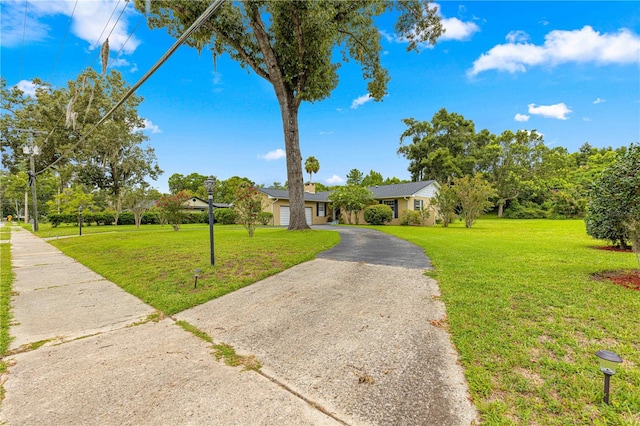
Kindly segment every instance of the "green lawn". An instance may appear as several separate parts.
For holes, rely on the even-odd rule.
[[[13,275],[11,267],[11,249],[9,243],[2,243],[0,246],[0,357],[7,351],[10,342],[9,329],[10,319],[11,321],[10,302],[12,287]],[[0,235],[9,235],[9,227],[2,227]]]
[[[586,236],[583,221],[515,220],[481,219],[471,230],[458,223],[449,228],[381,227],[375,228],[421,245],[433,262],[447,311],[450,331],[461,356],[474,400],[486,424],[591,425],[640,425],[640,292],[613,285],[605,281],[594,281],[590,274],[610,270],[638,268],[633,254],[596,250],[592,246],[604,244]],[[602,403],[603,376],[594,353],[601,348],[616,351],[625,360],[611,381],[611,407]]]
[[[245,229],[238,226],[215,226],[215,249],[216,267],[210,267],[209,234],[207,226],[188,225],[176,232],[170,227],[144,226],[137,230],[119,226],[115,233],[113,227],[92,227],[110,233],[86,234],[83,229],[83,237],[53,239],[50,243],[152,306],[169,315],[205,302],[260,280],[302,262],[314,258],[316,254],[333,246],[339,242],[339,233],[328,231],[312,231],[290,232],[281,228],[258,228],[253,238],[249,238]],[[193,272],[197,267],[202,270],[195,289]],[[38,234],[47,233],[47,229],[41,229]]]

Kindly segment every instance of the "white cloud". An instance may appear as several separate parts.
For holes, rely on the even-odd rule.
[[[354,100],[351,105],[351,109],[356,109],[361,106],[368,102],[373,100],[373,98],[370,94],[366,94],[366,95],[361,96]]]
[[[593,101],[593,104],[598,104],[603,103],[606,101],[603,99],[598,97],[597,99]]]
[[[340,184],[345,182],[345,180],[339,176],[335,174],[333,176],[325,180],[326,183],[331,185],[335,185]]]
[[[517,113],[514,118],[516,121],[521,122],[526,122],[528,121],[530,117],[529,115]]]
[[[520,30],[516,30],[518,31],[513,31],[509,32],[505,38],[510,43],[519,43],[528,41],[530,38],[529,34],[524,31]]]
[[[263,159],[267,161],[271,161],[280,159],[286,157],[286,152],[282,149],[278,148],[278,149],[271,151],[270,151],[266,154],[262,155],[258,155],[258,159]]]
[[[547,118],[553,118],[563,120],[568,120],[567,114],[573,112],[564,103],[560,103],[552,105],[543,105],[537,106],[533,103],[528,105],[528,113],[535,115],[540,115]]]
[[[70,31],[75,36],[89,43],[89,49],[99,48],[101,44],[110,32],[109,43],[111,51],[118,52],[129,36],[128,18],[133,15],[137,15],[132,2],[123,2],[115,0],[103,0],[81,1],[76,2],[65,0],[49,0],[45,1],[34,1],[28,2],[26,25],[24,14],[24,2],[3,2],[2,33],[1,42],[3,46],[18,46],[22,44],[23,28],[27,29],[24,34],[25,42],[36,42],[51,38],[49,27],[40,21],[44,18],[59,15],[63,15],[69,17],[73,14]],[[133,53],[140,43],[139,39],[132,35],[122,51],[127,54]],[[118,20],[123,8],[125,8],[122,18]],[[67,44],[66,49],[72,48]]]
[[[445,18],[443,17],[441,21],[445,31],[438,40],[440,41],[453,40],[462,41],[469,40],[473,34],[480,31],[478,25],[470,21],[464,22],[457,18]]]
[[[544,45],[537,45],[527,42],[523,37],[526,33],[520,31],[512,32],[507,35],[508,43],[495,46],[474,61],[473,66],[468,72],[471,77],[485,71],[493,69],[513,73],[526,71],[527,67],[544,65],[551,66],[569,62],[582,63],[592,62],[599,65],[614,64],[627,64],[640,62],[640,36],[627,29],[621,29],[616,33],[599,33],[590,26],[585,26],[581,29],[572,31],[555,30],[546,34]]]
[[[334,131],[323,131],[319,132],[320,137],[321,136],[326,135],[330,135],[334,134]]]
[[[16,85],[19,90],[21,90],[26,95],[30,97],[35,97],[36,91],[36,90],[39,86],[30,81],[26,80],[22,80]]]
[[[152,131],[150,132],[154,134],[157,133],[162,133],[162,131],[159,127],[159,126],[154,124],[151,120],[144,119],[144,125],[143,130],[147,130]]]
[[[592,120],[588,117],[583,117],[582,121],[583,120],[585,122],[591,122]]]

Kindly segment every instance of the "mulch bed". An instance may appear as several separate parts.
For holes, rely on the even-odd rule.
[[[615,284],[629,289],[634,290],[640,291],[640,271],[609,271],[593,274],[593,278],[598,281],[607,280]]]
[[[609,251],[622,252],[628,253],[632,252],[632,250],[629,246],[629,248],[623,248],[611,246],[592,246],[592,248],[599,250]]]

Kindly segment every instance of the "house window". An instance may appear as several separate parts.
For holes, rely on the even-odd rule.
[[[320,217],[325,217],[326,215],[326,203],[320,202],[321,203],[317,203],[317,216]]]
[[[382,200],[381,203],[384,204],[388,205],[392,210],[394,213],[393,217],[396,218],[398,218],[397,204],[397,200]]]
[[[414,210],[416,211],[420,211],[423,207],[423,200],[415,199],[414,202]]]

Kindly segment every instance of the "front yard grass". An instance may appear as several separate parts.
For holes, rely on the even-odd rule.
[[[215,267],[210,266],[209,234],[208,227],[192,225],[183,227],[176,233],[170,226],[130,229],[118,226],[116,232],[97,234],[85,234],[81,237],[50,240],[51,244],[155,308],[170,315],[221,296],[315,257],[317,253],[326,250],[339,242],[339,233],[328,231],[311,231],[291,232],[281,228],[258,228],[253,238],[248,237],[247,230],[238,226],[215,226]],[[194,272],[195,268],[202,269],[194,289]],[[114,231],[113,227],[99,227],[103,231]],[[39,234],[48,231],[40,229]]]
[[[472,396],[486,424],[497,425],[527,424],[550,425],[588,424],[593,425],[640,425],[640,292],[614,285],[606,281],[594,281],[590,275],[603,271],[638,268],[633,254],[598,250],[592,247],[604,244],[587,237],[583,221],[517,220],[494,219],[481,219],[471,230],[458,223],[449,228],[375,227],[421,246],[432,260],[448,315],[449,328],[465,369]],[[594,354],[599,348],[615,351],[625,360],[611,381],[611,406],[603,405],[603,377]]]

